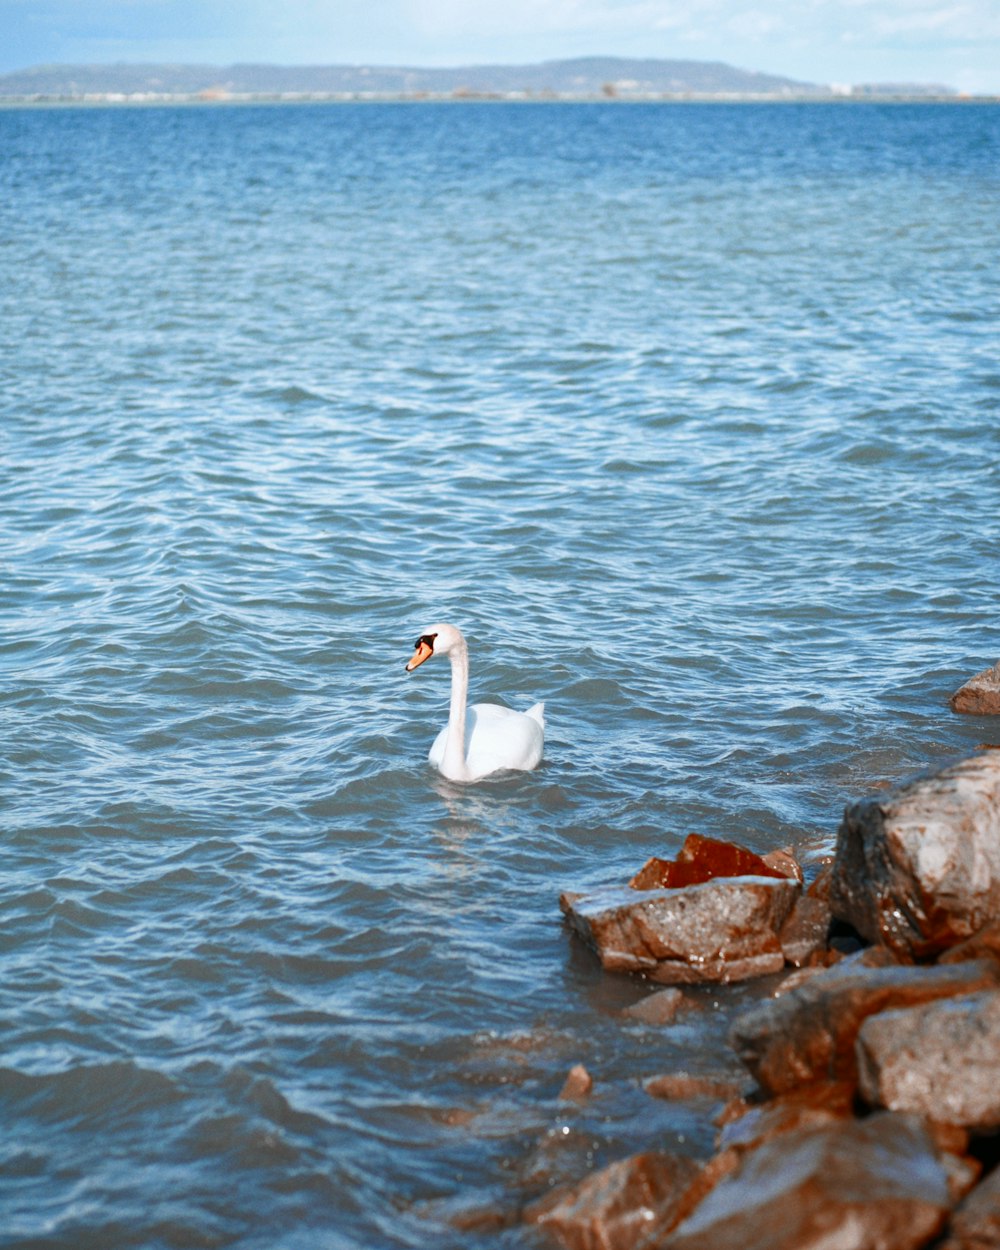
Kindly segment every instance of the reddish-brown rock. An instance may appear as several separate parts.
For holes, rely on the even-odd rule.
[[[950,1204],[947,1176],[926,1129],[917,1118],[882,1112],[862,1121],[850,1120],[779,1135],[752,1152],[710,1192],[669,1238],[654,1243],[663,1250],[916,1250],[927,1245],[945,1224]]]
[[[804,872],[791,847],[787,847],[768,852],[761,857],[765,864],[783,875],[797,880],[800,884],[804,884]]]
[[[766,858],[734,843],[710,838],[697,834],[689,834],[674,862],[653,856],[629,882],[632,889],[680,888],[703,883],[718,877],[760,876],[771,877],[795,876],[795,874],[770,865]]]
[[[865,1020],[858,1033],[856,1047],[860,1093],[870,1104],[908,1111],[985,1132],[1000,1127],[1000,990],[992,990],[902,1009],[884,1011]]]
[[[650,1152],[618,1161],[586,1178],[582,1183],[556,1191],[529,1205],[524,1212],[525,1221],[542,1227],[570,1250],[630,1250],[651,1239],[665,1236],[676,1221],[681,1200],[699,1171],[699,1165],[688,1157]]]
[[[845,1083],[809,1087],[776,1097],[759,1105],[748,1107],[745,1114],[722,1125],[717,1142],[720,1149],[750,1150],[756,1148],[780,1134],[820,1126],[849,1118],[853,1115],[853,1085]]]
[[[879,956],[877,949],[844,960],[809,977],[795,989],[755,1007],[735,1020],[729,1038],[737,1054],[765,1090],[779,1094],[816,1081],[857,1081],[855,1039],[864,1020],[880,1011],[995,988],[1000,980],[1000,967],[990,959],[949,966],[871,965]]]
[[[850,804],[839,829],[830,893],[834,916],[849,923],[868,940],[886,945],[902,959],[928,959],[967,938],[1000,914],[1000,752],[966,759],[934,775],[919,779],[889,796]]]
[[[997,664],[977,674],[969,680],[952,695],[949,701],[954,712],[975,715],[1000,715],[1000,661]]]
[[[996,1250],[1000,1245],[1000,1169],[995,1169],[978,1184],[952,1214],[946,1241],[941,1245],[940,1250]]]
[[[971,937],[955,946],[950,948],[939,957],[938,962],[942,964],[957,963],[980,958],[992,958],[1000,962],[1000,921],[988,924]]]
[[[668,987],[650,994],[624,1010],[623,1014],[627,1017],[649,1025],[663,1026],[672,1023],[685,1003],[685,994],[675,987]]]
[[[613,887],[587,895],[564,894],[560,903],[574,929],[594,947],[607,970],[647,974],[654,981],[667,984],[736,981],[780,970],[785,965],[778,934],[801,888],[795,881],[781,876],[756,877],[721,877],[682,889],[637,890]]]
[[[826,900],[804,894],[799,897],[779,934],[779,940],[786,962],[797,968],[825,959],[827,952],[827,943],[832,917],[830,905]]]
[[[718,1101],[728,1101],[741,1095],[747,1083],[745,1079],[740,1079],[722,1074],[714,1076],[679,1072],[649,1077],[643,1083],[646,1092],[655,1097],[668,1100],[712,1099]]]
[[[570,1070],[559,1095],[559,1100],[574,1101],[581,1100],[589,1095],[593,1087],[593,1079],[584,1064],[576,1064]]]

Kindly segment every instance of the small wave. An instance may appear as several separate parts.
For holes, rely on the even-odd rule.
[[[9,1111],[27,1113],[49,1122],[85,1124],[89,1126],[116,1125],[182,1099],[183,1093],[171,1078],[157,1071],[142,1067],[130,1060],[113,1060],[105,1063],[82,1065],[51,1073],[27,1073],[16,1069],[0,1068],[0,1089]]]
[[[296,384],[292,384],[284,387],[265,390],[259,393],[260,397],[266,400],[294,407],[309,404],[326,404],[330,401],[322,394]]]

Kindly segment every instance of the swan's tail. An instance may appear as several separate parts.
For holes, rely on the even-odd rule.
[[[544,729],[544,702],[538,702],[528,709],[525,714],[530,717],[538,723],[540,727]]]

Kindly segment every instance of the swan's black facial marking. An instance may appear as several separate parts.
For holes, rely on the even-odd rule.
[[[422,664],[434,654],[434,641],[437,636],[435,633],[422,636],[417,640],[413,657],[406,663],[406,671],[411,672]]]

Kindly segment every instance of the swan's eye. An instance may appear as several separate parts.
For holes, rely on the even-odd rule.
[[[433,650],[433,643],[437,636],[436,634],[427,635],[421,636],[414,645],[416,649],[425,644],[430,650]]]

